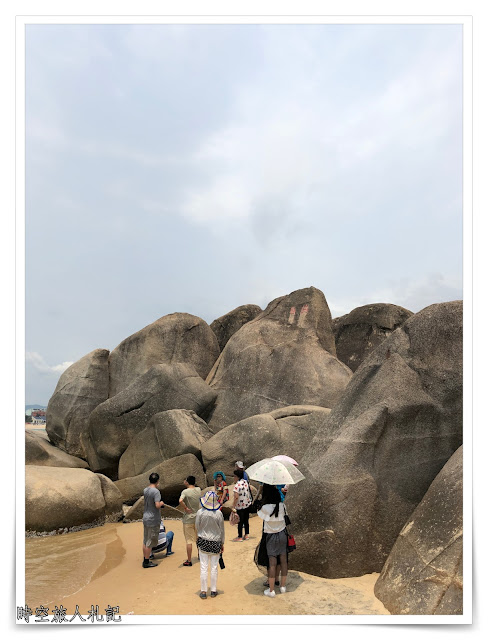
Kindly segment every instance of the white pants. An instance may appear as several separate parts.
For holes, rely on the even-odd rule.
[[[218,564],[219,558],[219,554],[208,554],[199,550],[200,562],[200,569],[201,591],[206,592],[207,591],[208,577],[208,567],[210,562],[210,577],[211,591],[214,592],[217,590]]]

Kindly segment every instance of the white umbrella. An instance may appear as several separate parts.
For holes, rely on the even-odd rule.
[[[278,461],[291,463],[293,465],[298,466],[298,462],[289,456],[283,455],[272,456],[272,460],[278,460]]]
[[[303,474],[294,466],[290,463],[266,458],[250,466],[246,470],[250,479],[258,481],[263,483],[272,485],[287,484],[295,484],[304,479]]]

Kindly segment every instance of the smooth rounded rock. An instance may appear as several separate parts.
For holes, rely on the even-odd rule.
[[[349,577],[380,571],[404,525],[425,494],[436,475],[462,442],[463,356],[463,324],[462,301],[432,305],[412,316],[377,347],[356,371],[342,398],[329,415],[326,430],[318,430],[299,465],[305,479],[294,487],[286,500],[300,547],[306,546],[309,555],[297,554],[294,565],[297,569],[328,578]]]
[[[106,503],[100,480],[97,475],[86,469],[64,468],[26,465],[25,526],[27,533],[43,533],[95,526],[105,523]]]
[[[120,479],[141,474],[165,460],[188,453],[194,454],[201,460],[201,445],[213,435],[204,420],[198,417],[194,411],[175,409],[156,414],[152,417],[145,429],[136,434],[119,460],[118,477]]]
[[[258,305],[250,304],[238,306],[232,311],[218,318],[211,323],[210,327],[214,332],[218,341],[221,352],[230,338],[245,324],[260,314],[262,310]]]
[[[36,433],[32,430],[26,428],[25,433],[25,464],[28,465],[77,468],[83,468],[88,469],[88,463],[84,460],[68,454],[60,448],[56,447],[45,437]]]
[[[186,363],[192,365],[200,377],[205,379],[220,353],[216,336],[204,320],[188,313],[173,313],[157,320],[124,340],[111,352],[109,361],[110,371],[110,384],[109,393],[110,397],[115,396],[130,385],[135,379],[148,371],[155,364],[165,364]]]
[[[81,434],[87,427],[90,414],[97,406],[108,398],[109,376],[108,363],[109,351],[105,349],[96,349],[79,360],[64,371],[59,380],[53,395],[49,400],[46,412],[46,430],[50,440],[58,447],[72,455],[86,459],[86,452],[81,439]]]
[[[413,315],[411,311],[393,304],[375,303],[356,308],[349,313],[333,320],[332,324],[336,343],[337,357],[354,372],[369,354],[387,337],[396,329],[402,325],[409,317]]]
[[[200,415],[207,413],[215,401],[217,393],[204,382],[191,365],[178,363],[170,365],[166,364],[155,365],[144,374],[138,377],[130,386],[97,407],[90,416],[88,438],[92,446],[86,451],[91,470],[103,472],[111,478],[113,473],[112,465],[117,468],[119,459],[136,435],[145,429],[152,417],[158,413],[172,409],[189,409]]]
[[[463,611],[463,450],[461,446],[451,457],[435,478],[425,495],[404,526],[390,553],[375,585],[375,594],[393,615],[461,615]]]
[[[330,409],[310,406],[291,406],[268,413],[256,415],[224,428],[202,445],[202,455],[208,478],[212,478],[215,471],[222,471],[232,479],[234,468],[234,463],[238,460],[243,461],[247,467],[262,459],[276,455],[289,455],[299,463],[318,429],[325,429]]]
[[[336,356],[330,313],[325,297],[318,289],[312,287],[294,292],[271,302],[261,314],[246,324],[231,337],[206,380],[219,395],[208,422],[210,428],[216,431],[253,415],[265,413],[291,405],[313,405],[331,408],[341,397],[353,373]]]

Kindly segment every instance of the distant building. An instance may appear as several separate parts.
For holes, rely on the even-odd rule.
[[[39,410],[32,410],[31,416],[32,418],[32,424],[46,424],[46,412],[43,410],[37,409]]]

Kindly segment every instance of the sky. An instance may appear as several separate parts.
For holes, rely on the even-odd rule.
[[[454,25],[39,25],[26,25],[26,404],[47,404],[64,369],[95,348],[113,349],[126,337],[168,313],[187,311],[209,322],[240,305],[251,303],[265,307],[273,298],[313,285],[324,293],[334,318],[366,303],[395,303],[416,312],[431,304],[462,298],[462,26]]]

